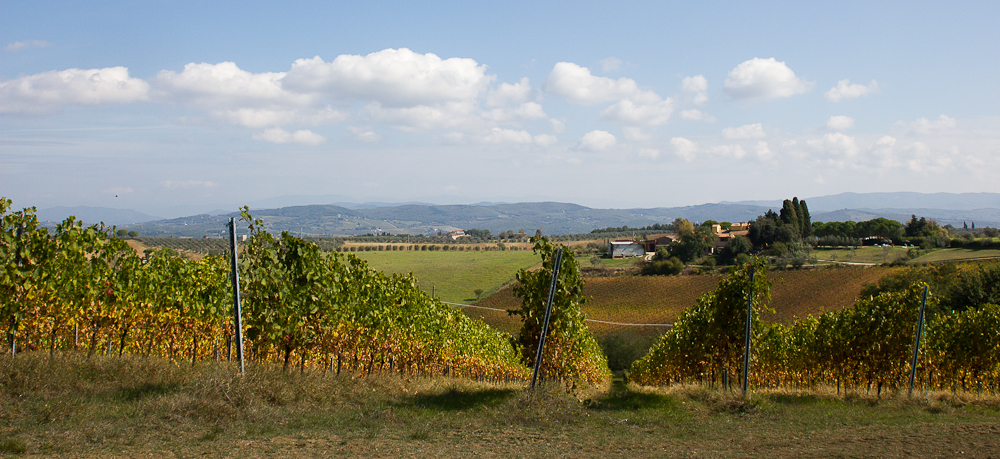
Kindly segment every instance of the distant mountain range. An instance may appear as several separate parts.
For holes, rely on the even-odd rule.
[[[540,227],[544,234],[587,233],[594,229],[620,226],[641,227],[658,223],[668,223],[679,217],[698,222],[709,220],[737,222],[751,220],[771,209],[778,212],[782,201],[744,201],[665,208],[627,209],[595,209],[568,203],[544,202],[460,205],[353,203],[303,205],[250,210],[254,217],[262,219],[270,231],[288,231],[294,234],[308,236],[354,235],[381,232],[400,234],[425,234],[458,229],[487,229],[493,232],[524,230],[530,234]],[[902,192],[898,193],[848,193],[806,199],[813,221],[861,221],[882,217],[904,222],[914,215],[935,219],[941,224],[961,226],[963,222],[975,222],[978,227],[1000,226],[1000,193],[929,194]],[[216,237],[224,234],[228,218],[239,214],[212,215],[206,214],[165,220],[126,209],[76,207],[44,209],[38,212],[40,220],[60,221],[71,214],[88,223],[99,221],[136,231],[145,236]]]
[[[38,210],[36,215],[40,222],[61,222],[71,215],[88,224],[103,222],[107,225],[115,225],[120,226],[158,220],[163,218],[128,209],[119,209],[100,207],[92,207],[78,206],[76,207],[56,207]]]

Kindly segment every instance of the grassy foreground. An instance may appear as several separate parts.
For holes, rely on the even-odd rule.
[[[350,374],[284,373],[275,368],[252,368],[243,378],[226,366],[208,362],[194,366],[157,359],[100,357],[90,361],[74,355],[26,354],[0,357],[0,455],[11,457],[138,457],[243,456],[254,457],[440,457],[891,457],[995,457],[1000,448],[1000,399],[994,396],[923,394],[913,399],[892,395],[878,399],[861,393],[840,397],[824,390],[757,392],[749,404],[728,392],[693,385],[654,389],[616,383],[610,390],[574,396],[548,385],[529,398],[521,385],[493,385],[449,378],[401,378],[391,375],[357,378]]]

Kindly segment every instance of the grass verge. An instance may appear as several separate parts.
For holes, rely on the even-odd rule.
[[[617,381],[608,391],[573,395],[550,383],[529,395],[522,384],[495,385],[453,378],[404,378],[392,375],[357,378],[315,372],[285,373],[273,367],[254,367],[242,378],[228,366],[208,362],[192,366],[158,359],[101,357],[90,360],[74,355],[49,356],[30,354],[0,358],[0,455],[13,457],[204,456],[294,457],[338,455],[372,457],[621,457],[871,457],[907,456],[934,457],[988,457],[1000,449],[1000,419],[998,397],[972,394],[928,393],[912,399],[893,395],[878,398],[861,392],[840,396],[829,390],[759,390],[747,403],[735,393],[690,384],[661,388],[639,387]]]

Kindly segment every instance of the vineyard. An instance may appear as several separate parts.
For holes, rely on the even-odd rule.
[[[624,276],[588,278],[582,294],[590,299],[582,308],[588,319],[612,322],[650,324],[672,323],[683,310],[695,304],[700,296],[714,289],[722,276],[716,275],[694,275],[690,276]],[[770,311],[763,312],[762,319],[769,321],[790,324],[797,318],[803,318],[810,314],[838,310],[853,305],[864,284],[876,282],[883,277],[902,268],[866,267],[832,267],[812,270],[773,271],[768,275],[774,284],[771,291]],[[466,307],[465,312],[470,316],[484,321],[495,328],[513,333],[520,324],[504,312]],[[498,309],[514,309],[519,303],[511,288],[507,287],[475,303],[476,306]],[[590,322],[589,327],[599,337],[624,330],[621,326]],[[640,334],[658,334],[663,331],[662,327],[628,327]]]
[[[632,365],[631,381],[654,385],[688,382],[727,386],[740,375],[741,333],[747,292],[754,291],[753,386],[865,388],[880,394],[884,388],[897,388],[910,367],[905,355],[913,347],[922,271],[908,271],[900,278],[901,268],[835,268],[767,273],[765,260],[733,268],[728,275],[584,278],[572,251],[566,251],[554,296],[551,346],[546,347],[543,374],[574,387],[577,381],[599,386],[609,379],[608,362],[596,338],[628,332],[658,338],[649,353]],[[412,274],[383,274],[355,255],[324,251],[315,244],[284,233],[276,237],[243,210],[250,237],[242,246],[239,272],[243,288],[245,331],[243,346],[251,362],[358,375],[381,373],[466,377],[489,381],[524,381],[538,339],[556,246],[544,239],[532,239],[534,253],[543,257],[539,270],[519,269],[514,283],[461,312],[420,290]],[[228,263],[213,254],[193,261],[155,250],[142,258],[109,227],[85,226],[71,218],[57,225],[53,233],[40,226],[31,209],[9,212],[10,200],[0,200],[2,235],[0,254],[4,259],[2,308],[9,348],[50,353],[75,350],[88,355],[156,355],[175,361],[232,360],[234,335]],[[936,313],[928,322],[923,351],[916,370],[918,386],[928,388],[993,391],[1000,389],[1000,309],[995,305],[1000,297],[1000,265],[972,265],[951,271],[927,268],[939,278],[927,306]],[[900,286],[855,300],[864,285],[891,278]],[[522,266],[533,264],[527,253],[509,259]],[[948,301],[942,295],[943,278],[953,280]],[[383,256],[383,263],[401,255]]]
[[[632,365],[631,378],[639,384],[659,385],[688,381],[728,386],[742,376],[740,360],[745,348],[739,325],[746,320],[747,297],[752,291],[754,320],[752,353],[753,369],[749,374],[753,387],[813,388],[822,385],[845,389],[873,390],[879,395],[886,389],[899,389],[912,369],[918,386],[927,389],[998,391],[1000,386],[1000,306],[993,304],[974,304],[963,310],[939,314],[927,323],[925,339],[917,341],[916,337],[926,284],[916,283],[899,290],[890,290],[859,300],[851,307],[808,316],[789,325],[761,320],[770,298],[771,281],[766,278],[766,264],[758,260],[736,270],[721,281],[716,289],[701,296],[694,307],[685,310],[647,355]],[[915,342],[924,344],[925,349],[914,368],[908,359]],[[977,271],[988,274],[996,272],[996,266]],[[930,308],[935,309],[936,298],[932,296]],[[758,274],[755,281],[751,269]]]
[[[79,350],[89,355],[156,355],[175,360],[228,360],[234,356],[232,309],[228,264],[220,257],[208,256],[196,261],[154,254],[145,263],[123,240],[111,237],[111,229],[98,226],[85,227],[71,218],[58,225],[53,235],[39,226],[32,209],[9,213],[10,200],[0,200],[3,229],[0,250],[5,262],[0,286],[3,290],[2,317],[9,318],[6,333],[11,349],[56,351]],[[285,234],[277,238],[262,230],[259,223],[245,213],[252,235],[243,248],[240,273],[243,282],[245,333],[244,347],[252,363],[280,362],[286,369],[293,365],[362,374],[384,371],[420,375],[449,375],[491,380],[525,379],[527,371],[507,336],[472,320],[417,289],[413,277],[378,273],[357,257],[321,252],[317,246]]]

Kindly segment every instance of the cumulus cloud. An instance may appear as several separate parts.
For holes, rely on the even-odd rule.
[[[162,187],[168,189],[183,189],[206,188],[212,188],[218,185],[210,181],[187,180],[181,181],[164,180],[160,182]]]
[[[258,105],[262,103],[274,103],[285,106],[303,106],[313,102],[315,97],[285,90],[281,84],[287,73],[279,72],[253,73],[240,69],[234,62],[223,62],[218,64],[194,63],[186,64],[181,72],[165,70],[159,72],[153,82],[158,90],[158,94],[173,100],[179,99],[200,107],[211,107],[241,105]]]
[[[681,111],[681,119],[691,121],[702,121],[710,123],[714,123],[717,119],[713,116],[696,109],[690,109]]]
[[[523,104],[531,99],[532,89],[528,78],[524,77],[517,83],[513,84],[507,83],[503,83],[498,87],[492,90],[487,94],[485,102],[486,106],[491,107],[500,107],[510,103],[517,104]]]
[[[638,92],[638,87],[634,80],[622,77],[616,80],[610,78],[593,76],[589,69],[570,62],[558,62],[547,77],[543,86],[543,90],[564,99],[573,104],[590,105],[617,100],[624,99]]]
[[[255,134],[251,137],[255,140],[268,142],[278,144],[283,144],[292,143],[311,146],[319,145],[327,140],[324,137],[308,130],[299,130],[291,133],[281,128],[272,128]]]
[[[294,62],[283,83],[286,88],[304,93],[313,92],[321,93],[336,99],[372,100],[387,106],[408,106],[474,99],[484,92],[495,77],[486,73],[486,67],[469,58],[456,58],[442,59],[433,53],[419,54],[405,48],[384,50],[366,55],[340,55],[331,62],[325,62],[319,56],[309,59],[299,59]]]
[[[813,84],[798,78],[795,74],[784,62],[780,62],[773,58],[764,59],[754,58],[740,64],[730,71],[724,83],[724,91],[735,99],[769,99],[787,97],[807,92]]]
[[[74,68],[60,71],[49,71],[8,80],[0,80],[0,113],[17,114],[38,114],[59,112],[66,105],[98,106],[148,100],[149,85],[143,80],[129,77],[128,69],[124,67],[110,67],[99,69],[78,69]]]
[[[287,73],[277,72],[253,73],[240,69],[234,62],[223,62],[218,64],[188,63],[181,72],[163,70],[153,80],[156,98],[164,101],[177,102],[194,108],[206,110],[217,119],[229,123],[257,129],[294,123],[314,125],[335,124],[347,119],[347,114],[321,104],[317,96],[289,91],[282,86]]]
[[[837,85],[826,92],[823,96],[829,101],[834,102],[838,102],[844,99],[851,99],[879,92],[879,88],[876,81],[872,80],[869,85],[855,84],[851,85],[849,79],[839,81]]]
[[[511,129],[493,128],[489,134],[485,136],[482,140],[487,143],[504,144],[531,144],[534,140],[531,134],[524,130],[515,131]]]
[[[30,48],[40,48],[50,46],[49,42],[42,40],[27,40],[23,41],[16,41],[9,44],[4,47],[8,51],[19,51],[23,49]]]
[[[926,134],[937,131],[941,131],[955,128],[957,124],[955,119],[942,114],[935,120],[929,120],[926,118],[922,118],[910,123],[901,122],[897,123],[908,129],[909,133],[920,134]]]
[[[641,91],[629,98],[620,101],[610,106],[601,112],[601,119],[627,125],[658,125],[666,123],[669,119],[674,108],[674,102],[671,98],[663,99],[651,91]]]
[[[755,147],[754,151],[758,159],[762,161],[767,161],[773,159],[775,155],[774,155],[766,141],[759,141]]]
[[[894,148],[897,142],[896,138],[889,136],[881,136],[869,149],[869,153],[877,165],[882,169],[887,169],[900,166],[901,164],[896,156]]]
[[[607,58],[600,61],[601,66],[603,71],[608,72],[617,70],[623,65],[623,61],[613,56]]]
[[[836,131],[845,130],[853,128],[855,123],[855,119],[851,117],[847,116],[831,116],[826,123],[826,127],[828,130],[832,130]]]
[[[820,139],[812,139],[807,141],[807,145],[815,149],[837,157],[852,158],[856,157],[860,150],[854,138],[839,132],[826,134]]]
[[[723,136],[728,139],[757,139],[766,137],[766,133],[764,131],[761,123],[757,123],[736,127],[731,127],[723,129]]]
[[[595,130],[584,135],[576,146],[576,149],[587,151],[601,151],[613,147],[616,143],[616,137],[607,131]]]
[[[680,137],[675,137],[671,139],[671,145],[673,146],[675,154],[682,159],[689,162],[694,159],[697,148],[696,142]]]
[[[707,79],[702,75],[700,75],[682,78],[681,89],[686,93],[693,95],[694,104],[701,105],[708,101],[707,90],[708,86]]]
[[[902,149],[900,156],[904,157],[903,162],[909,170],[926,175],[933,173],[940,173],[952,167],[958,157],[958,150],[954,148],[944,151],[935,152],[927,145],[921,142],[914,142],[914,143]]]

